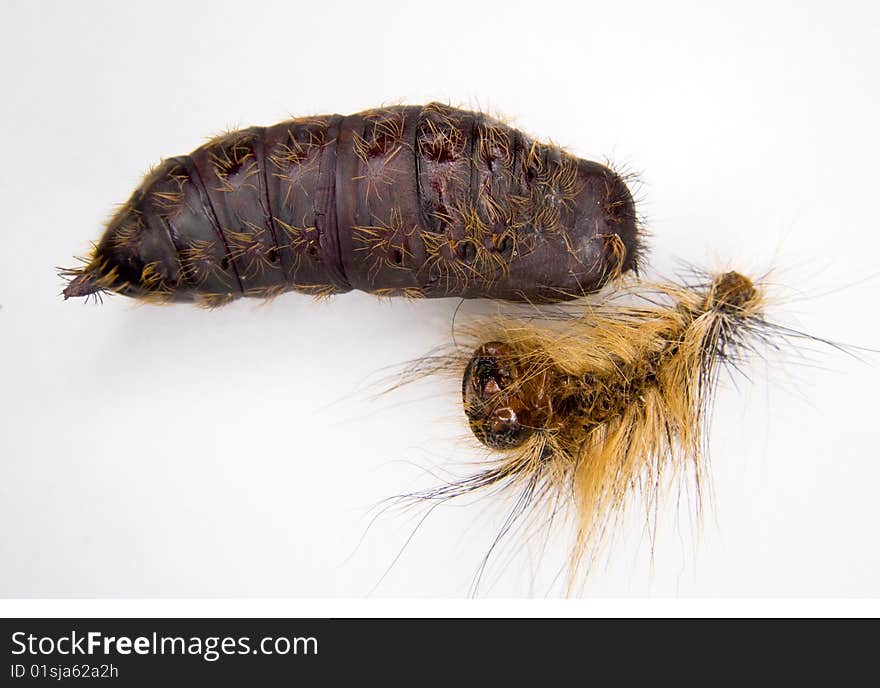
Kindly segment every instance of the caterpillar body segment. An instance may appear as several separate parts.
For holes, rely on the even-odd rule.
[[[639,236],[632,196],[620,176],[601,164],[575,158],[554,146],[540,143],[488,116],[436,104],[375,109],[349,116],[333,115],[290,120],[270,127],[253,127],[217,137],[188,155],[166,159],[152,171],[112,219],[85,266],[69,272],[65,298],[109,291],[150,301],[193,301],[211,307],[242,296],[268,297],[290,290],[314,294],[332,294],[357,289],[384,295],[481,297],[533,301],[563,301],[596,290],[612,276],[637,267]]]

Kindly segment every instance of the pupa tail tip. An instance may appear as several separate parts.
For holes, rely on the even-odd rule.
[[[102,291],[101,287],[93,276],[87,272],[78,272],[68,283],[61,293],[65,301],[70,298],[87,297]],[[71,277],[69,272],[61,272],[64,277]]]

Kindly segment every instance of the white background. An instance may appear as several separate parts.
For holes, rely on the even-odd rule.
[[[70,266],[153,162],[191,149],[221,130],[316,113],[349,113],[384,103],[441,100],[505,116],[527,132],[558,142],[582,157],[605,160],[641,174],[641,207],[651,232],[651,265],[669,274],[678,260],[759,272],[773,266],[784,299],[771,314],[778,320],[835,340],[878,348],[878,240],[880,15],[874,3],[732,3],[712,9],[701,3],[605,3],[155,2],[4,2],[0,41],[2,256],[0,275],[0,596],[251,597],[462,596],[506,513],[502,499],[434,511],[384,578],[418,519],[386,513],[357,546],[380,499],[431,483],[423,469],[450,466],[482,457],[463,422],[454,380],[422,386],[374,400],[376,373],[447,341],[457,300],[380,302],[357,292],[319,303],[292,293],[265,307],[241,301],[217,311],[136,306],[117,296],[98,306],[62,301],[55,266]],[[876,443],[878,356],[864,362],[826,349],[787,363],[756,361],[749,377],[720,392],[712,432],[713,508],[696,533],[684,501],[661,518],[652,559],[638,513],[623,527],[584,591],[593,596],[877,596],[880,591],[880,458]],[[479,590],[485,596],[554,595],[553,575],[566,546],[565,532],[555,534],[539,567],[536,547],[503,546]],[[460,318],[487,306],[467,303]]]

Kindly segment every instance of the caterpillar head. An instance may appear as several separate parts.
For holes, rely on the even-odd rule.
[[[547,373],[543,371],[529,372],[510,346],[504,342],[492,341],[483,344],[476,349],[465,370],[462,391],[464,408],[474,435],[486,446],[496,449],[510,449],[521,445],[532,435],[547,425],[551,415]]]

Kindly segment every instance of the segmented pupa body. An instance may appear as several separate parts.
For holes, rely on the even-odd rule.
[[[189,154],[164,160],[115,214],[84,268],[67,272],[73,279],[64,292],[66,298],[108,291],[151,301],[192,301],[212,307],[242,296],[269,297],[291,290],[320,295],[359,289],[381,295],[482,297],[534,301],[566,300],[596,290],[611,276],[636,267],[639,239],[633,199],[623,179],[606,166],[574,157],[552,145],[540,143],[488,116],[433,103],[426,106],[393,106],[347,116],[335,115],[290,120],[270,127],[254,127],[222,135]]]

